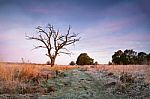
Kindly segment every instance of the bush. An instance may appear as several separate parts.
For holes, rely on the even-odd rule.
[[[111,63],[109,60],[108,65],[112,65],[112,61]]]
[[[47,60],[46,65],[51,65],[51,63],[52,62],[48,61]]]
[[[68,64],[71,65],[76,65],[74,61],[72,61]]]
[[[88,53],[81,53],[78,57],[76,63],[78,65],[93,65],[94,63],[93,64],[94,59],[90,58],[87,54]]]
[[[94,65],[98,65],[98,63],[99,62],[95,61]]]

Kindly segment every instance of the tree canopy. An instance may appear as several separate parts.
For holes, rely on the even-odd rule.
[[[112,63],[115,64],[119,65],[123,64],[121,65],[139,64],[139,65],[148,64],[150,63],[150,54],[146,54],[145,52],[140,52],[138,53],[132,49],[126,49],[125,51],[119,50],[112,55]]]

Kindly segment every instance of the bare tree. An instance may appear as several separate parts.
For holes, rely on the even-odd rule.
[[[79,35],[75,33],[70,33],[70,31],[71,27],[69,25],[69,27],[66,34],[60,34],[59,30],[55,31],[57,30],[55,30],[53,25],[48,24],[46,28],[45,29],[47,30],[45,30],[41,27],[39,26],[35,29],[37,29],[37,35],[38,35],[37,37],[33,36],[27,36],[25,37],[29,40],[35,40],[41,42],[42,45],[35,46],[35,48],[33,49],[43,48],[47,50],[47,52],[46,56],[48,56],[49,57],[51,62],[51,66],[54,66],[56,57],[60,54],[62,53],[64,54],[71,55],[71,54],[66,47],[67,46],[73,44],[81,39],[79,38],[81,37],[76,37]]]

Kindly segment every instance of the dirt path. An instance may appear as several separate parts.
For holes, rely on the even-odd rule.
[[[76,70],[72,70],[66,71],[67,72],[61,74],[60,77],[56,77],[58,78],[48,80],[48,83],[49,85],[54,87],[55,91],[50,94],[52,95],[42,96],[41,95],[40,99],[45,98],[51,97],[53,99],[127,99],[125,98],[121,98],[112,94],[107,92],[104,88],[104,82],[96,78],[92,73],[75,69]]]

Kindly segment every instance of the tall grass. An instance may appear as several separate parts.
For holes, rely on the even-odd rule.
[[[33,76],[37,75],[39,70],[37,69],[39,68],[35,68],[35,66],[30,65],[25,65],[15,66],[11,65],[13,66],[9,65],[8,66],[6,65],[0,65],[0,81],[10,81],[21,80],[29,78],[32,76]]]
[[[0,94],[3,93],[22,93],[20,94],[27,93],[31,93],[40,92],[44,90],[45,90],[45,89],[41,87],[42,86],[36,84],[36,87],[33,81],[33,79],[37,79],[35,78],[39,77],[40,73],[42,74],[42,72],[47,71],[49,72],[58,70],[59,71],[65,71],[65,70],[77,68],[77,66],[57,66],[51,67],[48,65],[44,65],[30,64],[26,64],[10,63],[0,63]]]
[[[144,75],[145,81],[149,83],[150,83],[150,65],[97,65],[97,67],[96,65],[94,69],[102,71],[108,71],[119,74],[123,72],[129,73],[137,75]]]
[[[150,83],[150,65],[147,65],[144,70],[145,75],[146,73],[145,78],[145,82]]]
[[[0,63],[0,93],[22,93],[26,92],[27,94],[30,90],[30,83],[27,83],[27,80],[28,82],[31,78],[32,77],[36,76],[38,73],[39,69],[34,67],[34,66],[29,65],[25,65],[21,64],[20,65],[8,64]]]

